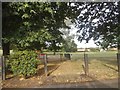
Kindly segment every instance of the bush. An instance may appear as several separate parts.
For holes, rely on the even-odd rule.
[[[9,67],[12,72],[16,75],[23,75],[25,78],[36,74],[38,64],[40,63],[40,60],[37,59],[37,54],[35,52],[31,51],[20,51],[22,52],[18,52],[10,56],[8,62],[7,63],[7,67]]]

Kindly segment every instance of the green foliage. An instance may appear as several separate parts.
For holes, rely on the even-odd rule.
[[[76,21],[77,27],[80,29],[76,32],[80,33],[79,37],[78,38],[79,41],[86,40],[87,43],[90,39],[93,39],[97,45],[103,46],[102,47],[103,49],[107,49],[109,47],[114,47],[112,46],[120,48],[120,2],[96,2],[90,3],[92,2],[88,2],[86,3],[85,3],[81,6],[80,11],[80,15]],[[77,3],[78,5],[80,4],[78,3]],[[84,11],[85,10],[87,11]]]
[[[64,37],[63,50],[63,51],[68,52],[73,52],[77,51],[77,45],[74,41],[75,35],[74,34],[70,34],[70,30],[68,29],[63,29],[62,31],[64,36],[62,37]]]
[[[71,41],[66,41],[64,45],[63,46],[63,50],[66,52],[73,52],[77,51],[77,46],[73,40]]]
[[[11,71],[16,75],[23,75],[25,77],[31,76],[36,74],[37,68],[37,67],[40,62],[37,58],[37,54],[35,52],[31,51],[19,51],[21,52],[17,52],[9,57],[9,60],[7,62],[7,69],[8,67],[10,71]]]
[[[59,30],[59,28],[63,28],[61,27],[67,28],[67,27],[64,21],[67,18],[73,18],[74,11],[72,7],[75,7],[69,5],[71,4],[59,2],[43,2],[8,2],[10,3],[4,2],[2,5],[3,13],[2,17],[3,21],[3,33],[2,31],[3,39],[3,43],[11,42],[9,43],[12,44],[16,44],[16,47],[20,50],[26,50],[31,49],[29,50],[38,49],[40,50],[42,47],[45,48],[51,49],[52,46],[52,50],[56,51],[57,44],[60,44],[62,41],[61,37],[61,33]],[[48,48],[46,44],[46,42],[50,43],[50,47]],[[52,42],[55,41],[55,43]]]
[[[102,46],[105,48],[109,46],[116,46],[120,48],[120,31],[119,33],[120,25],[120,3],[111,2],[105,3],[107,2],[84,2],[80,3],[74,2],[76,3],[70,2],[42,2],[24,2],[10,3],[12,2],[6,2],[2,3],[2,17],[3,23],[2,21],[3,27],[3,31],[2,33],[3,43],[11,42],[9,43],[19,45],[16,47],[25,50],[29,48],[30,49],[39,49],[42,47],[47,47],[46,42],[49,42],[51,47],[50,46],[50,50],[52,46],[52,50],[56,51],[58,45],[56,45],[61,43],[61,39],[56,39],[56,37],[62,36],[59,32],[59,28],[66,28],[65,20],[68,19],[66,18],[71,19],[71,21],[76,23],[79,30],[78,31],[80,34],[78,39],[79,41],[86,40],[87,42],[92,38],[97,42],[95,43]],[[45,34],[42,34],[42,33],[44,29]],[[98,21],[94,22],[96,18]]]

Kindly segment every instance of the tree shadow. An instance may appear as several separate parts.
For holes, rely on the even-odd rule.
[[[97,60],[103,63],[109,64],[115,66],[117,65],[117,59],[115,58],[110,58],[104,57],[101,57],[97,58],[89,58],[90,63],[92,60]]]
[[[10,77],[6,77],[5,81],[6,80],[8,80],[14,78],[16,76],[12,76]]]
[[[60,66],[58,65],[50,65],[52,66],[47,66],[47,68],[48,76]],[[36,76],[40,76],[45,74],[44,67],[43,67],[39,69],[38,68]]]
[[[118,72],[118,70],[108,65],[104,64],[103,65],[113,70]]]
[[[116,66],[117,64],[117,60],[115,59],[106,59],[108,60],[104,59],[100,61],[107,63],[108,64],[110,64]]]
[[[12,71],[6,70],[5,75],[6,73],[6,77],[5,80],[11,79],[17,76],[13,74]]]

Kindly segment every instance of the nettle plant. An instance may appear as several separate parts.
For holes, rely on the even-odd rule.
[[[25,77],[23,78],[27,78],[27,77],[35,75],[37,71],[37,67],[40,62],[41,61],[37,59],[37,54],[33,51],[21,51],[19,52],[18,52],[14,54],[9,57],[9,62],[7,63],[10,68],[10,69],[13,73],[15,75],[21,75]]]

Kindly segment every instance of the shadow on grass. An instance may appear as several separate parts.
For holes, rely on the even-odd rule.
[[[103,65],[113,70],[118,72],[118,70],[108,65],[104,64]]]
[[[100,61],[103,62],[107,64],[114,65],[112,66],[117,66],[117,60],[115,59],[110,59],[106,60],[104,59]]]
[[[104,57],[101,57],[97,58],[89,58],[90,63],[92,60],[96,60],[97,62],[97,60],[103,63],[104,63],[116,66],[117,64],[117,59],[115,58],[110,58]]]
[[[47,67],[48,71],[48,75],[49,75],[59,67],[59,65],[49,65],[51,66],[48,65]],[[36,76],[40,76],[45,74],[44,67],[43,67],[39,69],[38,70]]]

